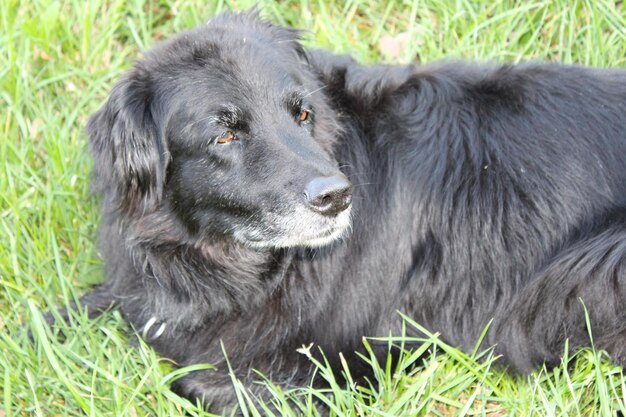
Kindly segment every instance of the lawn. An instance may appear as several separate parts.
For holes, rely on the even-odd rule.
[[[506,62],[541,60],[615,67],[626,67],[626,3],[612,0],[431,0],[349,1],[293,0],[280,2],[172,0],[146,2],[113,0],[0,0],[0,288],[0,395],[3,401],[0,416],[208,416],[207,411],[169,391],[169,382],[190,370],[176,368],[137,339],[116,311],[90,322],[81,311],[62,330],[67,337],[61,341],[42,323],[42,315],[57,306],[66,306],[103,277],[97,247],[98,201],[89,194],[90,160],[83,131],[88,115],[96,110],[119,75],[150,45],[179,31],[198,25],[222,10],[243,10],[258,2],[264,16],[277,23],[304,28],[306,45],[327,48],[338,53],[349,53],[362,62],[421,63],[449,57]],[[487,351],[468,356],[441,343],[434,334],[417,352],[408,352],[396,367],[371,361],[378,379],[368,385],[340,384],[321,363],[319,371],[331,384],[325,392],[307,388],[286,392],[274,386],[275,406],[284,415],[317,415],[312,403],[327,402],[333,416],[479,415],[484,416],[614,416],[626,412],[626,381],[622,369],[611,364],[604,353],[584,349],[555,369],[539,369],[529,376],[511,376],[498,371]],[[250,406],[248,394],[234,381],[234,389],[238,389],[244,415],[264,415],[263,407]],[[26,333],[29,328],[37,342],[31,344]]]

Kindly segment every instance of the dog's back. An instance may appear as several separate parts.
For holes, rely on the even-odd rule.
[[[378,297],[392,301],[385,312],[372,314],[379,336],[399,331],[399,321],[390,322],[394,308],[406,313],[453,344],[470,351],[487,325],[493,320],[485,344],[495,345],[515,369],[526,370],[544,361],[558,361],[566,336],[573,347],[589,344],[582,303],[586,306],[598,339],[623,333],[623,281],[625,276],[626,236],[626,71],[535,63],[499,66],[449,62],[413,67],[362,67],[345,58],[317,53],[318,67],[338,109],[352,125],[355,133],[342,142],[345,152],[341,157],[354,183],[365,185],[355,188],[355,236],[360,256],[349,257],[354,282],[365,274],[374,293],[364,289],[356,293],[372,295],[366,305],[376,305]],[[614,339],[600,345],[621,356]]]

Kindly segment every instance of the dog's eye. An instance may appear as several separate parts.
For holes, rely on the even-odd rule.
[[[305,123],[309,121],[310,119],[310,112],[307,110],[303,110],[299,113],[298,120],[301,123]]]
[[[230,142],[235,139],[235,136],[233,132],[228,130],[219,135],[216,139],[216,142],[222,144]]]

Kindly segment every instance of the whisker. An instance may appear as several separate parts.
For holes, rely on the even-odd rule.
[[[302,98],[305,98],[327,87],[327,85],[323,85],[317,89],[314,90],[306,93]]]
[[[217,117],[213,115],[211,115],[206,117],[195,120],[189,123],[182,128],[183,131],[194,125],[203,121],[213,119],[212,123],[214,123],[217,121]]]

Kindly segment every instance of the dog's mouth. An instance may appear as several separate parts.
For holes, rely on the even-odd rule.
[[[294,246],[311,247],[311,248],[324,246],[342,238],[347,232],[351,224],[349,223],[339,225],[333,228],[330,228],[320,233],[316,236],[311,237],[302,239],[300,244],[296,243],[289,246]]]
[[[268,215],[267,221],[257,225],[249,225],[243,229],[236,232],[234,238],[247,246],[258,248],[288,248],[292,247],[313,248],[325,246],[339,240],[347,235],[351,227],[351,205],[333,218],[324,217],[314,213],[308,213],[302,214],[297,211],[289,216]]]

